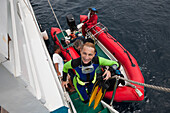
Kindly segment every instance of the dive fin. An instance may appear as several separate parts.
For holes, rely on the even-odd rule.
[[[98,105],[99,103],[103,98],[106,92],[106,89],[102,89],[102,86],[98,93],[95,99],[94,108],[95,109]],[[102,90],[103,90],[103,91],[102,92]]]
[[[96,82],[93,89],[89,102],[89,107],[95,98],[99,87],[98,84],[96,87],[97,82]]]
[[[92,94],[91,95],[89,102],[89,107],[95,98],[98,90],[98,86],[96,86]]]
[[[102,93],[102,89],[101,87],[95,99],[94,108],[94,109],[98,106],[100,99],[101,101]]]
[[[95,86],[94,84],[92,92],[89,102],[89,107],[93,101],[94,100],[95,100],[94,105],[94,109],[95,109],[103,98],[105,94],[107,89],[108,89],[109,85],[106,81],[103,80],[103,76],[100,76],[100,79],[99,77],[97,82],[96,80]]]

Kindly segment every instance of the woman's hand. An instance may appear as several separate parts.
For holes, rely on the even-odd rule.
[[[103,75],[102,75],[104,79],[102,80],[106,80],[110,78],[111,76],[111,72],[108,70],[106,70]],[[104,77],[105,76],[107,77]]]

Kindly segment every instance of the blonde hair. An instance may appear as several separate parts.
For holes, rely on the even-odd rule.
[[[86,42],[82,47],[83,50],[84,46],[89,47],[90,47],[94,48],[94,52],[96,52],[95,44],[94,44],[90,42]]]

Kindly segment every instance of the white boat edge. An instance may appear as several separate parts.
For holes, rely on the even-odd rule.
[[[49,55],[47,50],[43,39],[38,25],[32,8],[29,1],[23,0],[5,0],[1,1],[0,0],[1,12],[2,22],[3,27],[0,28],[1,32],[0,39],[1,40],[0,45],[0,56],[1,66],[1,70],[4,66],[8,70],[9,74],[16,78],[20,80],[25,85],[21,92],[25,89],[31,91],[30,97],[36,97],[36,100],[40,102],[40,107],[45,106],[47,110],[46,111],[50,112],[55,110],[64,106],[68,106],[65,100],[64,94],[59,81],[56,77],[56,73]],[[9,99],[5,98],[5,96],[1,93],[0,100],[4,98],[7,100],[1,101],[0,105],[4,107],[7,111],[11,112],[16,112],[20,109],[22,112],[22,106],[25,113],[28,112],[24,108],[25,105],[19,105],[20,108],[15,104]],[[16,101],[20,98],[24,97],[24,95],[17,96],[14,94],[17,98]],[[0,92],[6,92],[8,89],[2,88]],[[8,45],[8,36],[11,40]],[[7,79],[5,83],[10,84]],[[21,101],[25,101],[28,99],[20,100]],[[11,107],[11,111],[9,106],[14,106],[15,107]],[[30,109],[32,109],[33,106],[30,106]],[[15,91],[10,93],[16,93]],[[0,80],[5,80],[4,78]],[[9,55],[9,59],[7,59],[8,57]],[[13,103],[12,105],[9,103]],[[2,86],[5,87],[5,85]],[[11,97],[12,99],[12,94]],[[30,111],[33,112],[35,111]]]
[[[51,112],[63,107],[69,107],[68,101],[72,105],[74,113],[76,113],[70,98],[69,99],[68,93],[64,92],[61,86],[60,82],[57,77],[57,75],[50,57],[43,39],[37,22],[31,5],[30,4],[29,0],[2,0],[0,3],[1,15],[1,19],[0,24],[4,27],[0,27],[0,88],[0,106],[4,107],[8,112],[17,113],[21,112],[28,113],[35,113],[39,112],[44,113]],[[103,105],[108,107],[111,112],[118,112],[111,107],[109,108],[105,102],[102,102]]]

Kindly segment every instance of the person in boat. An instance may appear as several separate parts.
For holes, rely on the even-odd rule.
[[[41,32],[41,35],[44,40],[49,53],[51,58],[52,58],[53,54],[53,49],[51,49],[52,45],[51,47],[51,42],[50,41],[46,30],[44,29],[43,29],[42,25],[38,22],[39,27]]]
[[[62,58],[59,54],[61,53],[61,49],[60,49],[59,45],[55,45],[54,48],[53,60],[57,74],[59,77],[62,77],[63,75],[62,71],[63,69],[64,62]]]
[[[64,60],[63,59],[60,55],[61,51],[60,47],[58,46],[60,45],[55,45],[54,48],[53,60],[56,71],[58,76],[62,78],[63,76],[62,70],[63,70],[64,61],[66,62],[66,60]],[[75,91],[74,87],[71,80],[70,76],[68,76],[68,80],[71,87],[72,88],[67,88],[68,91],[71,92]]]
[[[85,39],[82,37],[76,37],[76,38],[68,40],[67,38],[65,41],[65,43],[67,44],[74,43],[77,39],[78,41],[78,39],[83,41],[83,43]]]
[[[82,40],[84,43],[85,38],[81,36],[83,35],[78,31],[74,30],[76,31],[74,31],[69,35],[70,39],[68,40],[67,38],[65,41],[66,44],[73,43],[78,39]]]
[[[77,40],[81,40],[83,43],[90,42],[94,44],[94,40],[92,38],[88,38],[86,39],[82,37],[78,37],[70,41],[68,40],[65,41],[66,44],[73,43]]]
[[[77,53],[80,55],[80,49],[84,43],[89,42],[93,43],[94,45],[94,40],[90,38],[84,39],[86,38],[80,37],[78,37],[70,41],[68,40],[64,41],[67,43],[65,44],[73,43],[73,46]]]
[[[78,39],[74,42],[73,46],[77,53],[80,55],[80,49],[83,45],[83,41],[79,39]]]
[[[80,32],[76,30],[72,31],[70,35],[69,35],[71,39],[72,40],[78,37],[80,37]]]
[[[71,60],[64,64],[63,73],[63,77],[62,86],[65,87],[65,86],[68,87],[67,84],[66,80],[68,71],[70,69],[75,69],[76,73],[75,77],[74,75],[73,83],[77,92],[79,96],[82,101],[82,102],[87,103],[89,100],[89,95],[91,92],[95,82],[96,82],[96,71],[97,67],[101,65],[105,66],[109,66],[116,65],[118,68],[119,64],[115,61],[110,60],[97,56],[95,56],[96,52],[95,46],[94,44],[90,42],[86,42],[82,47],[80,50],[81,55],[79,58]],[[107,72],[106,70],[102,76],[106,75],[107,76],[103,79],[106,80],[111,77],[111,74],[109,70]],[[88,93],[86,92],[86,88],[88,89]]]
[[[76,40],[73,45],[74,48],[79,55],[81,55],[80,52],[81,47],[82,49],[83,44],[85,44],[87,42],[93,43],[94,45],[94,40],[90,38],[86,39],[82,39],[84,40],[78,39]],[[97,53],[97,52],[96,51],[96,53]]]
[[[84,21],[84,25],[82,27],[82,34],[85,38],[86,34],[85,28],[86,30],[86,28],[89,29],[96,24],[97,24],[98,17],[96,13],[98,13],[97,9],[95,8],[89,8],[89,12],[88,19],[85,23]]]

